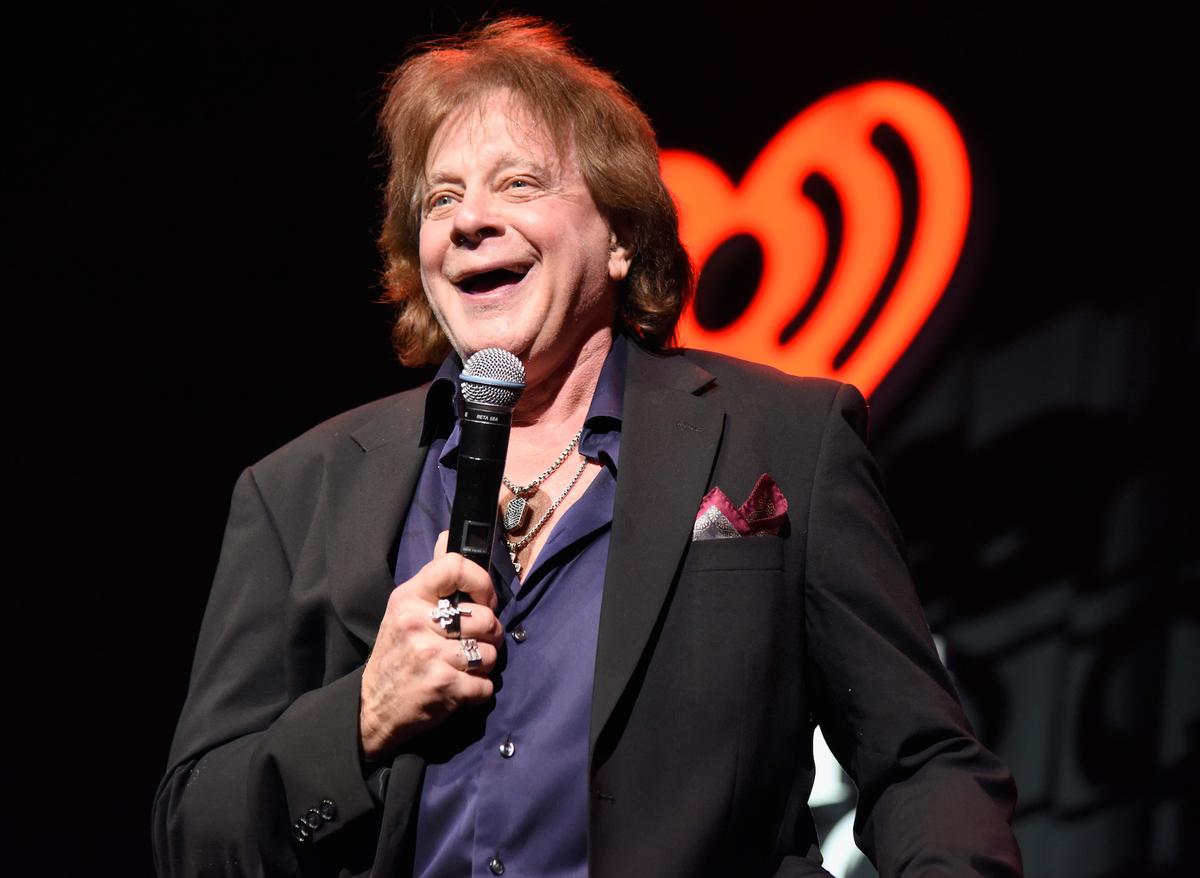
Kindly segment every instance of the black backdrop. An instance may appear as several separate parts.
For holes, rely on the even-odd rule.
[[[641,3],[522,6],[564,21],[579,46],[628,85],[655,122],[663,145],[704,151],[736,178],[781,123],[840,86],[875,78],[905,79],[933,93],[955,116],[967,141],[978,189],[967,248],[949,303],[876,396],[873,440],[909,543],[918,585],[981,735],[1012,764],[1022,793],[1017,825],[1031,876],[1181,875],[1186,838],[1197,821],[1198,659],[1195,441],[1189,424],[1200,334],[1186,229],[1194,228],[1193,142],[1184,132],[1195,113],[1182,23],[1143,8],[1106,18],[1093,9],[934,7],[732,4],[724,17]],[[176,718],[234,478],[242,467],[324,417],[421,380],[392,363],[373,243],[381,170],[372,123],[381,78],[414,36],[452,30],[497,4],[436,2],[423,9],[244,10],[210,3],[150,11],[46,12],[8,21],[3,38],[7,113],[6,353],[10,408],[5,437],[11,542],[6,643],[11,677],[7,863],[36,874],[150,875],[149,808]]]

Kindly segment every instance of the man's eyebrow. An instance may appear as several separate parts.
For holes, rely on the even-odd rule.
[[[426,185],[437,185],[449,182],[458,182],[458,175],[451,174],[446,170],[435,169],[425,175],[424,181]]]
[[[515,167],[526,168],[538,174],[544,174],[549,170],[544,164],[528,153],[504,153],[498,156],[493,166],[494,171],[508,170]]]

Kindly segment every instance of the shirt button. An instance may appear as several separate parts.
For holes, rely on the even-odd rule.
[[[515,752],[515,746],[510,738],[500,745],[499,750],[501,755],[505,758],[511,758]]]
[[[511,631],[511,635],[515,642],[522,643],[526,640],[527,636],[526,630],[520,623]]]
[[[488,865],[489,869],[493,874],[498,876],[504,874],[505,868],[503,861],[498,856],[494,856],[489,862]]]

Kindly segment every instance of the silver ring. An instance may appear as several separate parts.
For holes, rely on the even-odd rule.
[[[439,623],[442,629],[454,638],[458,639],[461,635],[458,616],[468,616],[472,614],[470,609],[453,605],[449,598],[440,598],[435,609],[430,611],[431,618]]]
[[[482,657],[476,639],[472,638],[467,638],[462,640],[460,644],[462,653],[466,661],[468,671],[479,667],[482,663]]]

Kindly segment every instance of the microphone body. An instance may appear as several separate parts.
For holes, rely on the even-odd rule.
[[[498,515],[498,502],[507,452],[513,410],[525,386],[524,369],[519,360],[508,351],[492,348],[479,351],[468,359],[460,376],[460,441],[457,466],[457,485],[452,504],[447,551],[459,553],[486,570],[489,564]],[[457,593],[451,600],[456,605],[462,593]]]
[[[498,501],[510,434],[512,411],[499,406],[477,403],[465,403],[460,414],[460,441],[457,464],[457,485],[452,505],[447,551],[459,553],[487,570],[489,564],[498,513]]]

